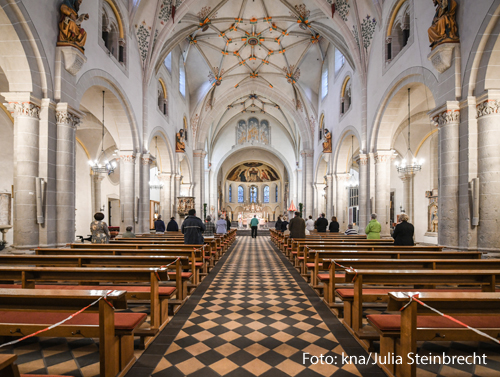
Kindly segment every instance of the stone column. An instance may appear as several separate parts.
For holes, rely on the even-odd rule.
[[[452,247],[458,246],[458,204],[459,170],[459,134],[460,112],[459,103],[455,101],[449,101],[445,106],[440,108],[432,114],[432,119],[439,127],[439,154],[440,158],[439,181],[439,199],[438,216],[439,220],[438,231],[438,243],[443,246]]]
[[[334,216],[333,209],[334,203],[333,188],[333,175],[331,174],[327,174],[326,177],[327,186],[326,195],[325,206],[326,204],[326,216],[329,220],[330,221],[332,216]]]
[[[500,149],[498,143],[500,135],[500,91],[494,91],[490,90],[485,95],[480,97],[478,101],[477,111],[478,125],[478,156],[479,200],[478,249],[491,249],[498,251],[500,247],[499,217],[500,211],[500,192],[499,188],[500,176]],[[439,224],[441,225],[441,218]]]
[[[36,181],[39,171],[39,125],[40,109],[39,102],[35,103],[28,93],[1,93],[9,103],[9,109],[13,112],[14,120],[14,153],[13,157],[14,167],[14,202],[13,215],[14,247],[21,248],[37,247],[39,243],[39,226],[37,222],[37,208]]]
[[[359,190],[358,194],[359,212],[359,219],[358,221],[359,225],[360,233],[364,234],[364,230],[366,227],[368,219],[368,212],[367,208],[369,192],[368,187],[369,184],[368,179],[368,154],[360,154],[356,157],[356,161],[359,167]]]
[[[376,189],[375,208],[378,218],[376,219],[380,222],[382,229],[381,236],[390,236],[389,212],[390,200],[390,172],[392,156],[394,155],[393,151],[377,151],[375,154],[375,168],[376,172],[375,181]]]
[[[124,232],[128,226],[132,226],[135,230],[135,163],[136,157],[134,151],[120,151],[120,201],[121,221],[120,232]]]
[[[171,182],[172,174],[163,172],[158,176],[161,183],[164,183],[160,193],[160,206],[162,211],[162,215],[165,221],[169,220],[172,215],[172,184]]]
[[[105,176],[103,174],[93,173],[92,177],[94,192],[94,201],[93,210],[94,214],[101,211],[101,206],[105,203],[102,203],[102,182]]]
[[[404,175],[399,178],[402,180],[403,184],[403,203],[405,212],[409,217],[409,221],[410,223],[414,223],[413,214],[413,205],[412,207],[413,201],[412,189],[413,179],[413,175]]]
[[[75,238],[75,172],[75,160],[76,156],[75,137],[76,128],[80,122],[80,118],[69,110],[67,103],[58,103],[56,109],[57,133],[57,150],[56,159],[57,163],[56,172],[56,188],[57,194],[56,199],[57,211],[56,209],[57,229],[57,245],[63,245],[74,242]]]
[[[336,176],[337,187],[336,204],[336,213],[337,219],[340,225],[340,229],[347,229],[349,218],[348,220],[347,203],[347,193],[346,184],[350,177],[350,173],[337,173]]]
[[[140,170],[141,168],[140,192],[139,215],[138,213],[139,223],[139,228],[137,233],[149,233],[150,231],[149,226],[150,228],[150,188],[149,184],[150,180],[150,173],[151,165],[153,162],[153,157],[149,154],[142,154],[141,159],[141,163]]]
[[[173,203],[172,210],[174,211],[174,215],[180,227],[180,216],[177,212],[178,199],[176,198],[180,196],[180,187],[182,179],[182,175],[178,174],[176,174],[174,178],[174,190]]]
[[[303,190],[303,202],[304,206],[303,215],[306,216],[313,215],[314,209],[314,198],[313,175],[313,162],[314,150],[303,150],[301,153],[302,158],[302,162]],[[298,205],[299,204],[295,203],[297,208],[298,210]]]
[[[198,217],[203,218],[204,189],[204,177],[205,179],[204,159],[206,155],[205,151],[201,149],[193,150],[193,177],[194,191],[195,203],[195,207]]]

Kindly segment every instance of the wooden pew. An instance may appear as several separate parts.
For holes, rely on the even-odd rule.
[[[432,293],[422,292],[391,292],[389,296],[388,311],[397,312],[397,314],[368,315],[368,322],[380,333],[380,352],[382,356],[390,354],[401,358],[401,365],[393,365],[390,358],[388,363],[378,365],[390,376],[403,377],[416,377],[416,362],[411,363],[410,356],[414,359],[417,352],[417,341],[489,341],[488,339],[433,312],[413,300],[404,310],[399,311],[410,302],[408,295],[418,294],[418,299],[423,302],[493,337],[499,340],[500,326],[500,293],[485,292],[472,293],[468,292]]]
[[[359,269],[357,270],[346,271],[345,281],[348,283],[355,283],[353,289],[337,289],[336,294],[344,301],[344,324],[357,336],[361,336],[363,302],[381,302],[387,299],[387,296],[390,291],[406,291],[412,289],[404,288],[386,288],[370,290],[363,290],[364,284],[392,285],[393,287],[399,285],[427,286],[448,285],[461,285],[474,286],[485,292],[495,292],[495,287],[496,277],[500,275],[500,270],[473,270],[469,269],[459,270],[387,270]]]
[[[74,290],[70,291],[60,290],[0,289],[0,336],[11,336],[17,334],[21,336],[33,333],[56,323],[100,298],[108,293],[106,300],[102,300],[96,305],[90,307],[73,319],[59,326],[45,332],[42,336],[51,337],[80,337],[99,338],[100,368],[100,376],[105,377],[124,376],[136,360],[133,351],[134,329],[140,325],[146,318],[146,314],[136,313],[115,313],[109,302],[117,309],[126,309],[126,292],[117,290],[109,292],[105,290],[90,291],[86,290]],[[125,321],[130,323],[124,328],[116,327]]]
[[[169,278],[167,269],[149,268],[124,268],[50,267],[31,267],[27,266],[17,267],[0,266],[0,276],[3,281],[16,282],[21,281],[20,288],[36,288],[36,283],[45,282],[69,282],[78,283],[85,282],[85,285],[78,286],[74,285],[39,285],[38,288],[71,289],[115,289],[126,290],[127,298],[150,301],[151,331],[142,330],[141,339],[145,347],[153,340],[153,336],[168,323],[168,303],[174,291],[178,293],[178,299],[183,301],[182,291],[181,268],[181,262],[183,258],[179,258],[175,264],[176,276],[176,290],[171,287],[160,287],[167,293],[160,295],[159,280],[166,282]],[[130,282],[136,282],[150,284],[148,288],[132,285],[123,285]],[[112,283],[118,285],[100,285],[101,282]],[[1,288],[8,288],[8,285],[2,285]]]

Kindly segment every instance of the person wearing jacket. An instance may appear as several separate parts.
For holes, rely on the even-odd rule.
[[[162,218],[160,214],[155,222],[154,220],[154,225],[156,233],[159,234],[163,234],[165,231],[166,230],[164,220],[163,222]]]
[[[231,221],[228,214],[226,214],[227,231],[228,233],[231,227]]]
[[[275,227],[276,231],[282,232],[281,231],[281,227],[282,223],[281,216],[278,216],[278,218],[275,224]]]
[[[409,217],[405,214],[401,214],[400,217],[401,222],[397,224],[394,230],[393,235],[394,241],[394,245],[401,246],[414,246],[414,242],[413,238],[414,234],[414,226],[410,223],[408,223]]]
[[[219,234],[226,234],[227,232],[227,224],[228,224],[221,214],[219,217],[219,219],[216,223],[216,233]]]
[[[281,232],[286,232],[284,231],[288,230],[288,228],[289,222],[288,222],[286,217],[285,216],[281,224]]]
[[[177,232],[179,229],[177,222],[175,221],[175,217],[171,217],[171,218],[168,224],[167,225],[167,232]]]
[[[289,226],[290,234],[290,238],[305,238],[306,234],[305,235],[306,224],[304,220],[300,216],[300,212],[295,212],[295,217],[290,221]]]
[[[204,238],[202,234],[205,230],[205,226],[200,218],[196,217],[196,213],[195,209],[190,209],[187,216],[181,226],[181,230],[184,235],[184,244],[195,245],[200,245],[204,244]]]
[[[309,216],[309,218],[306,222],[306,228],[309,232],[313,232],[315,229],[315,223],[311,216]]]
[[[328,226],[328,221],[325,217],[325,215],[326,214],[322,213],[320,218],[317,219],[316,224],[316,228],[317,232],[326,232],[326,230]]]
[[[371,220],[368,224],[365,229],[365,232],[367,236],[367,239],[380,239],[381,225],[376,219],[377,219],[377,214],[372,214],[371,216]]]
[[[250,224],[251,230],[251,234],[252,238],[257,238],[257,233],[259,222],[259,221],[256,217],[256,215],[253,215],[255,216],[251,219]]]
[[[215,224],[211,221],[212,219],[210,215],[206,217],[205,222],[205,231],[203,232],[203,236],[208,237],[214,237],[214,233],[216,232],[216,228]]]
[[[329,231],[332,233],[339,233],[339,231],[340,227],[336,217],[334,216],[333,215],[332,220],[329,225]]]

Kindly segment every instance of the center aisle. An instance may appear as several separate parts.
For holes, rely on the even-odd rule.
[[[180,329],[168,325],[160,336],[164,339],[171,331],[171,344],[155,366],[150,363],[158,360],[155,343],[142,356],[128,375],[140,375],[140,366],[154,368],[153,377],[201,376],[205,377],[218,376],[261,376],[265,377],[296,376],[384,376],[377,366],[356,366],[352,364],[342,364],[342,355],[367,355],[308,287],[304,287],[308,297],[298,283],[302,283],[300,276],[278,252],[267,237],[239,237],[231,253],[212,282]],[[304,354],[331,356],[334,364],[312,365],[310,361],[303,362]],[[315,308],[321,311],[321,317]]]

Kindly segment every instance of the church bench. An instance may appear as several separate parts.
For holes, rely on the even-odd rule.
[[[401,365],[392,364],[392,359],[387,360],[388,362],[379,365],[388,375],[400,377],[416,377],[416,363],[411,364],[408,355],[417,354],[417,341],[488,341],[488,339],[446,318],[442,317],[419,304],[413,300],[404,310],[400,311],[409,301],[408,295],[418,293],[419,300],[447,314],[452,316],[456,319],[493,337],[499,339],[500,327],[500,293],[490,292],[451,292],[447,293],[423,292],[410,292],[389,292],[388,311],[395,312],[390,314],[371,315],[367,316],[368,321],[376,330],[380,337],[380,352],[382,356],[390,354],[401,358]]]
[[[158,278],[166,282],[169,278],[169,271],[155,268],[117,268],[77,267],[31,267],[27,266],[17,267],[0,266],[0,275],[3,282],[20,282],[19,288],[40,288],[40,282],[65,282],[61,285],[49,286],[45,284],[42,288],[56,287],[69,290],[78,290],[83,286],[89,289],[116,289],[125,290],[128,298],[138,300],[146,300],[150,302],[150,315],[152,334],[168,324],[168,303],[179,305],[184,302],[183,287],[181,264],[181,257],[173,267],[176,271],[176,287],[160,286]],[[148,332],[144,332],[141,340],[146,346],[153,340]],[[148,286],[126,285],[130,282],[148,284]],[[172,300],[173,293],[177,293],[177,300]],[[82,285],[67,285],[68,282],[77,283]]]
[[[117,290],[112,291],[100,290],[76,290],[72,291],[58,290],[40,290],[20,289],[0,289],[0,336],[27,335],[59,322],[75,312],[85,307],[99,298],[108,294],[107,299],[116,309],[127,309],[126,292]],[[43,337],[86,337],[99,339],[100,367],[100,376],[107,377],[123,376],[135,361],[133,341],[135,331],[145,321],[146,315],[142,313],[115,313],[113,309],[105,300],[101,300],[98,304],[90,307],[84,312],[63,324],[43,333]]]
[[[344,304],[344,319],[343,321],[347,328],[352,330],[355,335],[359,333],[362,328],[362,313],[363,302],[383,302],[387,300],[387,295],[390,290],[389,287],[383,288],[379,288],[374,291],[370,291],[364,284],[397,286],[402,285],[422,286],[426,287],[431,286],[466,285],[468,288],[472,286],[484,292],[495,292],[495,287],[496,277],[500,275],[500,270],[473,270],[469,269],[457,270],[393,270],[359,269],[345,272],[345,279],[346,283],[354,283],[354,288],[336,289],[337,296],[341,298]],[[441,289],[447,290],[454,289],[446,287]],[[400,290],[401,288],[393,288],[393,290]],[[461,291],[465,288],[457,288]],[[402,288],[407,290],[412,290],[407,288]],[[433,291],[436,289],[429,289]]]
[[[357,235],[347,236],[341,233],[333,233],[327,232],[325,233],[314,233],[311,235],[306,235],[306,240],[312,240],[310,241],[319,240],[342,240],[344,239],[353,241],[354,240],[361,240],[366,239],[366,235]],[[280,249],[284,252],[284,244],[290,247],[292,239],[289,235],[285,235],[281,232],[276,232],[278,237],[278,245]]]

